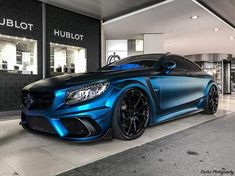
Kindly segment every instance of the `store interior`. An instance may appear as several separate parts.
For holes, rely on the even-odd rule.
[[[37,63],[37,41],[32,39],[22,38],[15,36],[0,35],[0,70],[1,72],[5,72],[21,74],[25,74],[34,75],[38,74]]]
[[[81,47],[65,45],[60,44],[56,43],[50,43],[50,74],[53,75],[65,74],[74,73],[82,73],[87,71],[87,62],[86,49]]]

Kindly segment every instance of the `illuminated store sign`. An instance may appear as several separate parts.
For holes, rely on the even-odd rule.
[[[0,21],[0,26],[5,26],[14,28],[19,29],[32,31],[33,29],[33,27],[34,25],[30,23],[25,22],[21,22],[7,18],[2,18]]]
[[[71,33],[71,32],[62,31],[60,30],[54,29],[54,36],[55,36],[63,38],[71,39],[75,40],[79,40],[83,41],[84,35]]]

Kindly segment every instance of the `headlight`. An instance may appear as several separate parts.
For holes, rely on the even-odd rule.
[[[68,105],[71,105],[88,100],[92,99],[100,95],[106,91],[109,85],[109,83],[97,83],[99,84],[95,84],[87,86],[82,87],[75,90],[69,91],[67,94],[66,101],[64,102]]]

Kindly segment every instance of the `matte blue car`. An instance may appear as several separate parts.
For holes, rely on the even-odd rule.
[[[181,56],[169,54],[149,54],[129,57],[108,65],[95,72],[91,72],[80,74],[69,74],[50,78],[38,81],[27,86],[22,90],[22,119],[20,124],[27,130],[38,133],[47,134],[58,136],[63,139],[83,142],[88,141],[93,141],[115,137],[120,139],[129,140],[135,139],[141,136],[147,127],[177,118],[191,114],[201,112],[208,114],[213,114],[217,112],[219,98],[216,84],[213,80],[213,77],[203,71],[193,62]]]

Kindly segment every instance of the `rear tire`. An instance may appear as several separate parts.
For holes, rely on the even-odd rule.
[[[144,92],[142,90],[134,88],[131,88],[126,91],[121,95],[116,104],[116,105],[113,116],[113,125],[114,137],[119,139],[126,140],[132,140],[137,138],[141,136],[144,132],[148,122],[150,114],[150,111],[148,99]]]
[[[219,98],[219,96],[218,91],[216,86],[212,85],[209,90],[208,93],[206,101],[205,109],[204,109],[203,113],[211,115],[216,113],[218,108]]]

